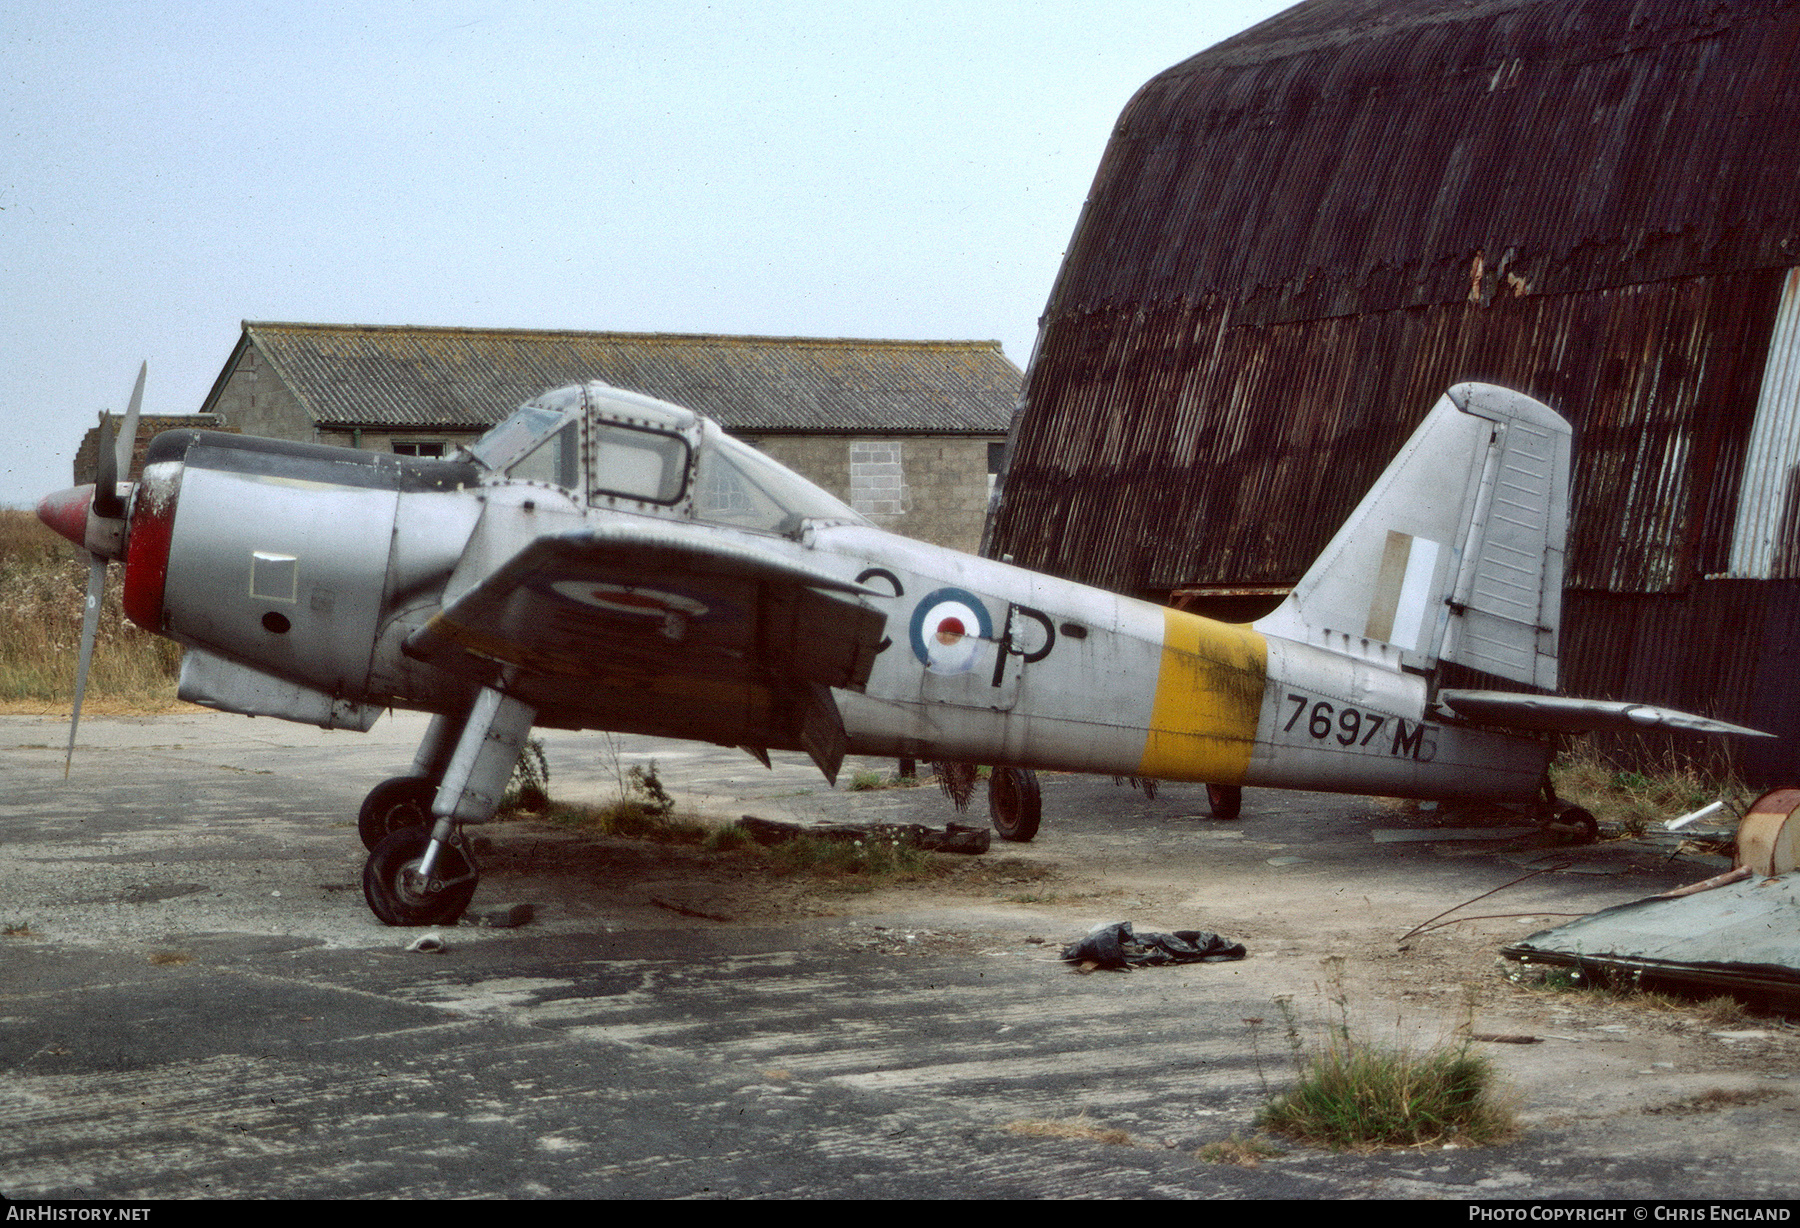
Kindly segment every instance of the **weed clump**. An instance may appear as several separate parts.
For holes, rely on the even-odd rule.
[[[1206,1144],[1195,1151],[1195,1157],[1206,1163],[1219,1164],[1229,1164],[1246,1168],[1258,1167],[1266,1160],[1278,1158],[1286,1154],[1266,1141],[1256,1137],[1242,1138],[1234,1134],[1230,1138]]]
[[[1257,1125],[1297,1140],[1341,1150],[1421,1146],[1450,1142],[1486,1144],[1504,1140],[1515,1130],[1510,1112],[1494,1100],[1495,1072],[1489,1059],[1472,1051],[1468,1042],[1440,1047],[1421,1054],[1380,1047],[1341,1036],[1306,1060],[1295,1088],[1272,1099],[1259,1116]]]
[[[1504,1141],[1517,1130],[1512,1110],[1498,1095],[1498,1074],[1491,1060],[1473,1050],[1468,1019],[1456,1040],[1434,1045],[1422,1051],[1371,1043],[1352,1034],[1340,963],[1329,960],[1335,991],[1330,999],[1340,1016],[1321,1043],[1309,1052],[1291,998],[1277,998],[1297,1079],[1294,1087],[1269,1099],[1255,1121],[1259,1127],[1307,1143],[1344,1151],[1453,1143],[1483,1145]],[[1261,1059],[1256,1037],[1263,1019],[1247,1019],[1260,1075]]]
[[[898,839],[876,835],[852,840],[802,835],[771,847],[768,851],[770,865],[779,874],[860,880],[871,885],[877,881],[914,881],[932,876],[938,867],[931,855]]]
[[[542,813],[550,807],[548,788],[550,773],[543,743],[540,738],[529,738],[523,746],[498,810],[500,814],[517,813]]]
[[[700,822],[674,814],[676,802],[659,779],[655,761],[646,765],[636,765],[620,775],[620,796],[602,805],[558,804],[549,808],[548,817],[554,822],[604,835],[669,844],[701,846],[711,839],[715,830]]]
[[[1101,1126],[1089,1120],[1084,1112],[1073,1118],[1057,1119],[1026,1119],[1010,1122],[1005,1128],[1009,1134],[1031,1137],[1047,1137],[1089,1141],[1118,1146],[1132,1146],[1132,1139],[1128,1132],[1118,1128]]]

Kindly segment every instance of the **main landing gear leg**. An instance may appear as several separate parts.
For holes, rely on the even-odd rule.
[[[434,716],[417,753],[410,774],[384,780],[366,796],[359,813],[358,825],[359,835],[366,849],[372,851],[389,835],[408,827],[429,827],[432,821],[431,806],[467,719],[467,712],[454,715],[441,714]]]
[[[406,826],[383,837],[371,853],[364,870],[364,896],[375,915],[388,925],[411,926],[451,923],[461,916],[473,895],[480,875],[460,829],[465,822],[486,822],[496,811],[535,716],[535,709],[494,689],[483,687],[458,735],[430,807],[432,827]],[[437,718],[425,743],[443,732]]]

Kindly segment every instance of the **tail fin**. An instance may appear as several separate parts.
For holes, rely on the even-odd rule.
[[[1491,385],[1464,383],[1448,390],[1281,606],[1256,624],[1257,630],[1397,665],[1429,670],[1438,661],[1450,661],[1544,689],[1555,689],[1570,467],[1570,425],[1552,410],[1521,394]]]

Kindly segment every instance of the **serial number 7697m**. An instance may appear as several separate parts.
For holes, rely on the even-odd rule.
[[[1323,743],[1335,743],[1346,748],[1366,748],[1429,763],[1435,756],[1437,727],[1421,722],[1410,722],[1400,717],[1360,709],[1350,705],[1335,705],[1329,701],[1289,691],[1284,698],[1293,707],[1283,726],[1283,733],[1294,733],[1302,730],[1314,740]]]

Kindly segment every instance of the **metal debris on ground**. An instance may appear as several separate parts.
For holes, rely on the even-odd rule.
[[[750,815],[742,815],[738,824],[759,843],[768,846],[787,842],[805,836],[829,840],[852,841],[884,839],[925,851],[971,854],[987,853],[991,843],[991,832],[989,828],[950,823],[942,831],[918,824],[805,824],[765,819]]]
[[[1501,955],[1524,964],[1568,967],[1604,979],[1623,980],[1636,985],[1712,994],[1727,992],[1782,1010],[1800,1009],[1800,872],[1771,877],[1754,874],[1686,895],[1653,897],[1614,907],[1533,935],[1502,949]]]

